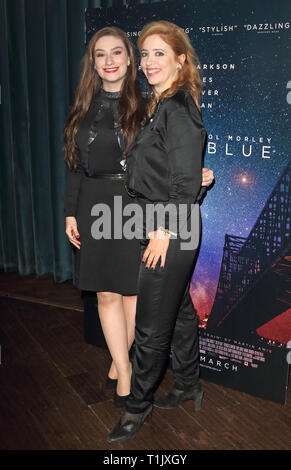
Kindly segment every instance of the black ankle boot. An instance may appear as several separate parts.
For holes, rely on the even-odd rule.
[[[117,385],[117,379],[111,379],[108,375],[106,378],[105,384],[105,388],[108,390],[115,390]]]
[[[115,390],[113,398],[114,402],[114,406],[117,408],[124,408],[126,403],[126,400],[129,398],[130,394],[123,396],[118,395],[116,391]]]
[[[185,401],[194,400],[195,408],[196,411],[200,411],[203,397],[203,392],[200,382],[193,390],[189,391],[180,390],[174,387],[170,391],[166,396],[159,398],[154,399],[154,406],[159,408],[170,409],[174,408]]]
[[[134,437],[142,426],[142,424],[148,420],[151,424],[152,405],[148,405],[150,406],[142,413],[135,414],[124,411],[118,423],[115,427],[110,433],[107,438],[108,442],[112,443],[124,441]]]

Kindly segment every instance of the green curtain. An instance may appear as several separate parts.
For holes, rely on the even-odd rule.
[[[84,40],[85,8],[90,7],[114,7],[129,3],[151,3],[150,0],[131,1],[119,0],[0,0],[1,67],[0,146],[1,157],[0,164],[0,269],[7,271],[17,271],[23,275],[34,273],[39,277],[52,277],[58,282],[73,278],[73,254],[64,232],[64,216],[63,199],[66,170],[62,148],[62,131],[69,107],[73,99],[80,72],[80,62],[85,50]]]

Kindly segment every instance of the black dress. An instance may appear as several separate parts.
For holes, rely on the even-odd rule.
[[[76,134],[76,142],[78,146],[79,159],[77,171],[68,169],[65,196],[65,217],[72,216],[76,217],[78,229],[80,235],[81,249],[76,251],[76,270],[77,286],[83,290],[98,292],[106,291],[119,293],[123,295],[137,295],[137,282],[140,260],[139,240],[126,240],[122,233],[120,223],[114,226],[114,203],[124,206],[133,202],[125,189],[124,180],[102,179],[93,178],[97,174],[123,174],[122,164],[121,135],[116,129],[118,97],[118,93],[111,93],[101,90],[92,102],[90,107]],[[106,219],[106,227],[111,226],[110,232],[111,238],[107,239],[93,237],[91,232],[94,221],[98,220],[102,214],[91,215],[91,209],[97,204],[105,204],[111,212],[111,217]],[[119,233],[119,238],[113,239],[114,231]],[[123,224],[129,217],[123,216],[122,220]],[[115,210],[117,216],[121,215],[119,211]]]

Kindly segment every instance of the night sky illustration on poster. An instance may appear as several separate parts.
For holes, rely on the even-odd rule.
[[[115,25],[126,31],[135,45],[137,36],[143,25],[156,19],[164,19],[178,24],[188,33],[199,57],[204,86],[202,105],[202,115],[208,134],[208,144],[204,165],[214,169],[216,183],[205,199],[201,208],[203,220],[203,239],[199,258],[191,284],[191,294],[200,319],[201,326],[207,328],[207,321],[211,314],[219,280],[226,234],[246,239],[257,221],[267,201],[290,161],[291,147],[290,139],[291,117],[291,4],[282,0],[277,1],[274,10],[274,2],[269,0],[250,1],[202,0],[133,5],[128,7],[107,9],[86,9],[86,43],[96,30],[106,25]],[[256,334],[264,339],[263,345],[271,344],[273,339],[281,349],[291,338],[291,310],[286,303],[286,308],[258,328]],[[249,363],[243,358],[244,364],[256,367],[250,357]],[[289,207],[289,237],[290,233],[290,211]],[[271,350],[266,349],[263,353],[267,355]]]

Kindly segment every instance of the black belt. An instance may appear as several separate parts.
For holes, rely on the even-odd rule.
[[[117,180],[124,179],[124,174],[117,174],[119,173],[109,174],[104,173],[102,174],[96,174],[90,175],[90,177],[98,179],[110,179]]]

